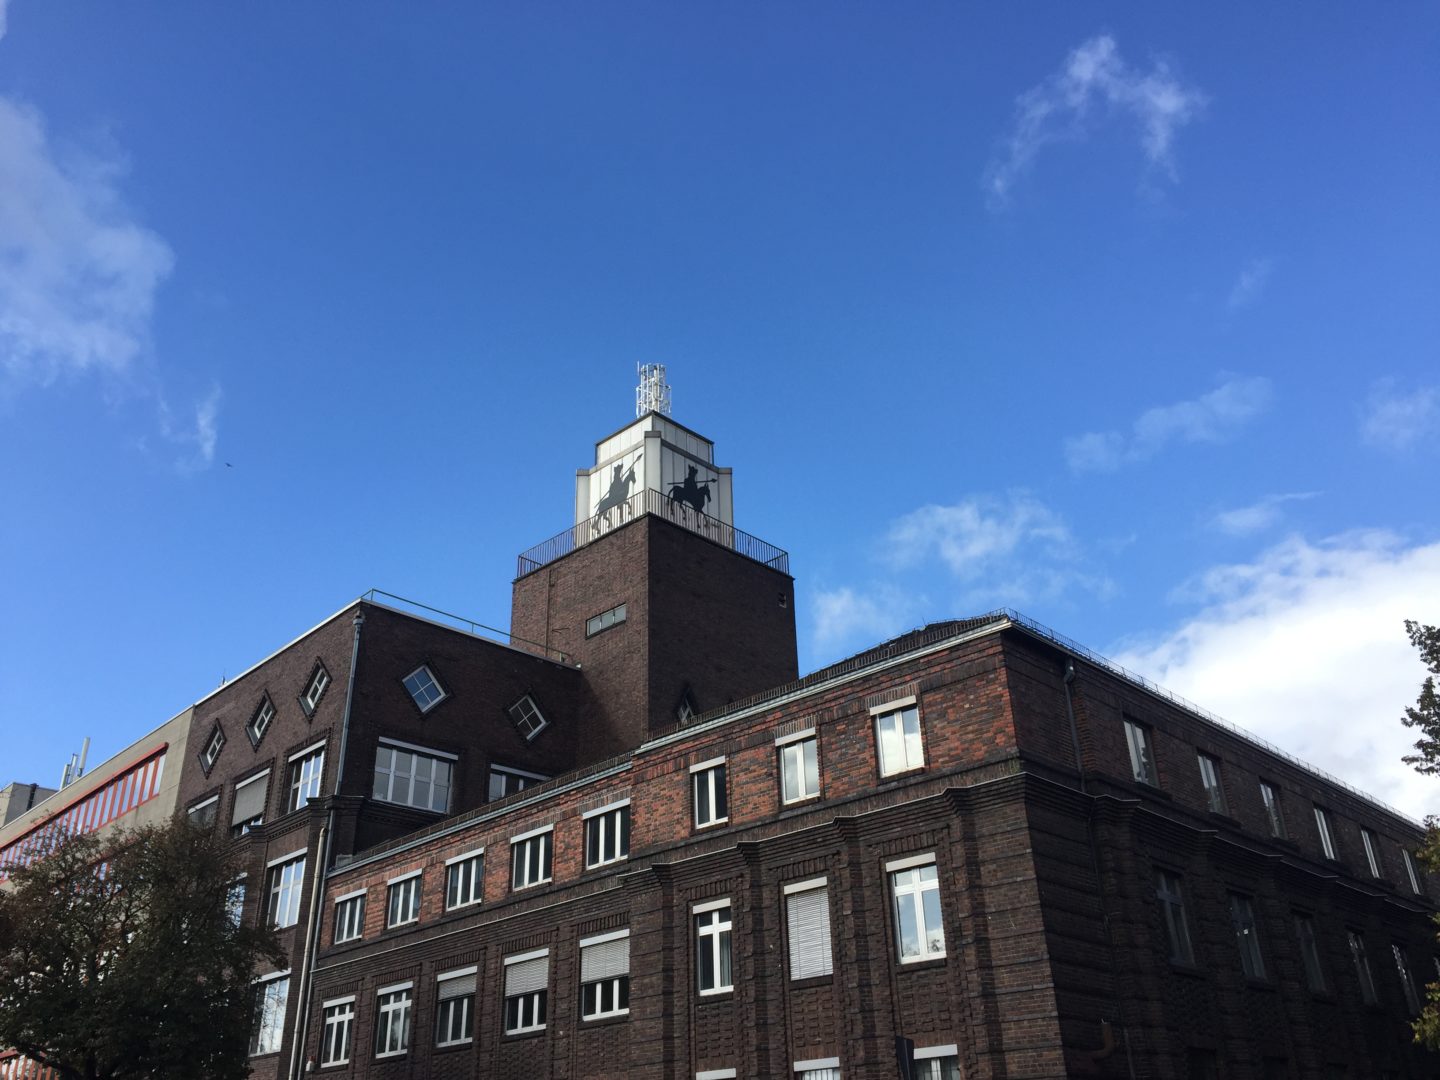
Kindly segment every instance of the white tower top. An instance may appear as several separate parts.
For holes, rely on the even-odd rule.
[[[640,418],[652,412],[668,416],[671,412],[671,387],[665,382],[665,366],[660,364],[644,365],[636,364],[639,383],[636,390],[636,417]]]

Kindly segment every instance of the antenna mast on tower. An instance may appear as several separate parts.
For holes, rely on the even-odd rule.
[[[671,387],[665,382],[665,366],[661,364],[643,365],[637,364],[639,383],[636,390],[636,417],[641,418],[652,411],[667,416],[671,413]]]

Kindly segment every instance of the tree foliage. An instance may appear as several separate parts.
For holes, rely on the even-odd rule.
[[[1440,774],[1440,698],[1436,689],[1436,677],[1440,675],[1440,628],[1406,619],[1405,627],[1411,643],[1418,651],[1429,673],[1423,682],[1415,705],[1406,708],[1402,721],[1406,726],[1419,731],[1420,737],[1415,744],[1416,753],[1402,758],[1420,773],[1430,775]],[[1426,1004],[1413,1025],[1416,1040],[1431,1049],[1440,1049],[1440,982],[1426,987]],[[1434,815],[1426,818],[1426,838],[1416,857],[1431,872],[1440,871],[1440,823]]]
[[[222,1080],[247,1076],[255,967],[262,958],[279,964],[282,956],[270,930],[238,925],[229,908],[229,890],[239,873],[216,833],[179,822],[127,832],[69,837],[26,867],[13,869],[8,887],[0,891],[0,1043],[44,1063],[69,1080],[202,1076]]]

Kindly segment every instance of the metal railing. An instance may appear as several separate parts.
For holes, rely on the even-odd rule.
[[[531,573],[645,514],[655,515],[698,534],[747,558],[787,574],[789,570],[789,557],[786,551],[676,500],[657,490],[646,488],[623,502],[581,522],[520,554],[517,560],[517,579]]]
[[[570,659],[562,651],[546,645],[516,636],[509,632],[390,593],[373,588],[362,595],[359,599],[410,614],[425,613],[420,616],[434,622],[447,619],[449,625],[470,635],[501,644],[525,646],[527,652],[538,651],[541,655],[560,663],[571,664]],[[376,598],[384,598],[384,603]]]

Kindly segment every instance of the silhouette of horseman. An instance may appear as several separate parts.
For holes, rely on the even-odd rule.
[[[616,464],[613,468],[612,478],[608,489],[597,505],[594,516],[597,520],[613,508],[626,506],[630,497],[631,489],[636,480],[636,467],[643,456],[643,452],[638,454],[628,469],[622,471],[622,464]]]
[[[674,503],[678,502],[687,505],[699,513],[703,513],[706,505],[711,497],[710,485],[714,480],[697,481],[697,466],[688,464],[688,473],[684,482],[672,485],[669,491],[669,499]]]

